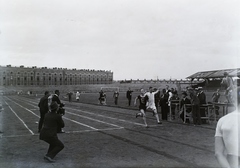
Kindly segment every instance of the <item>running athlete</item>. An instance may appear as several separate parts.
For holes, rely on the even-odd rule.
[[[156,107],[155,102],[155,98],[154,98],[155,96],[154,95],[160,91],[158,90],[157,89],[154,93],[153,90],[153,88],[151,87],[149,87],[149,92],[147,92],[143,95],[148,96],[147,108],[145,109],[149,109],[153,111],[155,116],[157,120],[158,125],[159,124],[163,124],[162,123],[159,119],[159,118]]]
[[[146,109],[146,105],[148,97],[144,95],[145,93],[144,89],[141,89],[141,94],[136,97],[134,102],[134,106],[136,106],[137,102],[138,99],[139,101],[139,111],[141,111],[136,114],[136,118],[140,116],[143,117],[143,120],[146,128],[148,128],[148,126],[146,120],[146,115],[145,113]]]

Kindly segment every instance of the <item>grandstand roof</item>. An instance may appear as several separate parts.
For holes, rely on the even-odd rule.
[[[230,75],[228,76],[235,77],[240,76],[240,68],[235,68],[237,69],[228,69],[218,70],[208,71],[198,72],[192,75],[187,77],[189,79],[195,79],[210,78],[223,78],[224,76],[224,72],[226,72]]]

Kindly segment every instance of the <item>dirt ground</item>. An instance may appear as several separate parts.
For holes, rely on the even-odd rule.
[[[150,111],[147,114],[147,121],[150,126],[148,129],[144,127],[142,119],[135,117],[137,110],[133,109],[79,103],[65,101],[66,114],[63,119],[66,125],[64,129],[67,133],[58,134],[60,140],[64,143],[65,147],[56,157],[56,163],[49,163],[43,160],[43,156],[47,153],[48,144],[43,141],[39,140],[39,135],[37,132],[37,123],[39,119],[39,111],[37,105],[40,98],[34,97],[8,96],[4,96],[0,98],[3,109],[0,113],[0,143],[0,166],[1,168],[52,167],[64,168],[87,167],[97,168],[128,167],[182,167],[186,168],[191,167],[219,167],[214,155],[214,141],[215,127],[216,123],[206,124],[199,126],[194,126],[191,124],[183,124],[179,118],[173,121],[163,121],[163,125],[158,125],[155,118]]]

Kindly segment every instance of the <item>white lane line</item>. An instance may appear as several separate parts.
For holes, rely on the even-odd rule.
[[[99,120],[98,120],[88,117],[81,115],[70,112],[67,112],[67,113],[77,116],[91,120],[102,123],[116,127],[121,128],[120,126],[113,124],[109,123]]]
[[[62,117],[65,119],[80,125],[90,128],[94,130],[98,130],[98,129],[85,124],[79,122],[65,117]],[[30,112],[34,115],[40,117],[34,113],[30,110],[24,107],[12,100],[9,101],[11,101],[18,105],[24,109]]]
[[[133,124],[137,125],[144,126],[144,124],[142,124],[134,122],[129,121],[122,119],[110,117],[104,115],[93,113],[88,111],[75,109],[67,107],[66,109],[69,109],[81,112],[88,114],[97,116],[110,119],[114,120],[118,120],[119,121]]]
[[[73,109],[74,108],[65,107],[65,109],[68,109],[76,111],[83,112],[83,113],[97,116],[110,119],[115,120],[122,122],[128,123],[141,126],[145,126],[144,124],[136,123],[138,122],[133,122],[122,119],[110,117],[104,115],[98,114],[91,112],[83,110]],[[66,113],[68,113],[72,115],[77,115],[77,114],[66,111]],[[38,104],[32,101],[27,100],[25,101],[31,102],[35,104]],[[113,126],[117,127],[122,128],[119,126],[115,125]],[[90,119],[89,117],[88,119]],[[92,120],[94,120],[93,118]],[[99,119],[98,121],[100,121]],[[110,122],[109,124],[111,124]]]
[[[105,118],[118,120],[122,122],[127,122],[138,125],[143,126],[145,125],[143,124],[142,124],[131,122],[124,120],[115,118],[109,117],[103,115],[97,114],[91,112],[87,112],[82,110],[73,109],[71,108],[67,108],[65,109],[69,109],[77,111],[84,112],[84,113],[93,115],[103,117]],[[113,124],[109,123],[99,120],[98,120],[88,117],[77,114],[67,111],[66,112],[66,113],[77,116],[84,118],[88,118],[87,119],[103,123],[109,125],[120,128],[124,128],[123,127]],[[32,103],[36,103],[28,100],[27,100],[25,100]]]
[[[32,111],[24,107],[18,103],[8,98],[10,101],[16,104],[24,109],[28,111],[37,117],[40,118],[40,116],[36,114]]]
[[[65,119],[73,122],[80,125],[90,128],[94,130],[98,130],[98,129],[85,124],[79,122],[65,117],[62,117]]]
[[[28,127],[25,123],[16,113],[9,105],[5,100],[6,105],[9,107],[9,108],[16,116],[23,124],[28,130],[32,135],[34,135],[33,131],[30,129]]]
[[[74,131],[68,131],[64,133],[66,134],[75,134],[89,132],[105,131],[109,131],[116,130],[125,129],[123,128],[111,128],[107,129],[104,129],[90,130]],[[3,136],[5,135],[0,135],[0,138],[8,138],[23,137],[31,136],[33,135],[26,134],[24,135],[9,135]],[[39,133],[35,133],[37,134],[34,134],[34,136],[39,136]]]

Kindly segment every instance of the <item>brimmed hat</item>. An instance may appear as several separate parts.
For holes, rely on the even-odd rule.
[[[58,104],[54,101],[53,101],[50,106],[50,110],[53,111],[57,109],[58,108]]]

